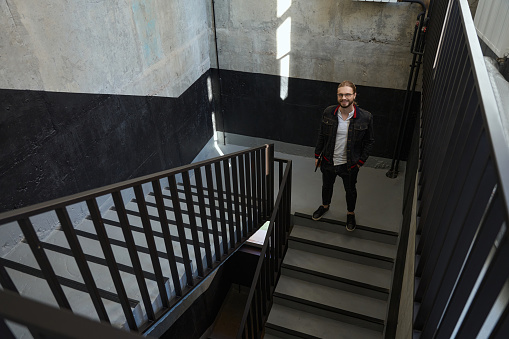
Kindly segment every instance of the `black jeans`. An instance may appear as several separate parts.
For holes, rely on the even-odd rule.
[[[322,178],[322,201],[323,205],[329,205],[331,202],[336,175],[342,178],[344,187],[346,192],[347,212],[354,212],[356,204],[357,196],[356,184],[359,168],[356,166],[349,171],[346,164],[335,166],[327,162],[323,162],[321,166]]]

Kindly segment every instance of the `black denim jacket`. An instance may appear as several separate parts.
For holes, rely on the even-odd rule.
[[[354,105],[354,114],[350,121],[347,140],[347,167],[352,168],[358,164],[362,166],[368,158],[374,143],[373,122],[371,113]],[[323,156],[323,160],[333,164],[333,155],[335,144],[338,125],[338,105],[334,105],[326,108],[323,113],[320,127],[320,131],[315,151],[315,158],[319,158],[321,153]]]

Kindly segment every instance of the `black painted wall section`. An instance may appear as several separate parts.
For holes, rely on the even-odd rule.
[[[301,145],[314,147],[318,136],[321,114],[327,106],[337,104],[336,96],[338,83],[334,83],[293,78],[288,79],[288,96],[284,101],[280,97],[280,76],[221,70],[222,104],[226,132],[269,139]],[[359,106],[371,112],[374,118],[375,142],[372,155],[392,159],[397,138],[405,95],[405,91],[401,90],[362,86],[358,85],[357,90],[358,94],[356,100]],[[412,126],[419,108],[420,93],[415,92],[408,126]],[[407,157],[413,129],[408,127],[401,154],[404,161]]]
[[[0,212],[57,198],[190,163],[213,134],[210,113],[213,109],[214,102],[209,102],[207,90],[208,71],[178,98],[88,94],[0,89],[0,202]]]

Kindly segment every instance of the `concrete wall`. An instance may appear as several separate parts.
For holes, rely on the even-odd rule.
[[[208,6],[201,0],[178,0],[172,1],[152,0],[100,1],[59,0],[55,1],[25,0],[0,0],[0,44],[1,48],[0,77],[0,88],[41,90],[63,92],[98,93],[134,95],[151,95],[178,97],[206,71],[210,68],[209,45],[211,19]]]
[[[406,89],[412,56],[409,51],[417,15],[423,10],[419,4],[400,3],[357,2],[350,0],[321,0],[317,1],[297,0],[262,0],[256,1],[228,0],[216,0],[216,7],[220,68],[237,71],[278,75],[331,82],[338,82],[348,79],[359,85],[399,89]]]
[[[26,206],[99,187],[189,163],[212,136],[211,112],[215,109],[210,87],[211,5],[201,0],[127,0],[121,1],[39,0],[0,0],[0,124],[0,212]],[[0,230],[0,253],[7,253],[21,238],[18,228],[2,226]],[[44,216],[35,222],[37,231],[42,237],[58,224],[54,216]],[[70,209],[71,217],[78,219],[87,214],[86,207]]]
[[[235,0],[215,0],[221,86],[222,128],[227,134],[239,134],[308,146],[315,146],[321,114],[327,106],[337,104],[336,89],[338,83],[347,79],[353,81],[358,87],[357,101],[359,106],[370,111],[374,115],[375,145],[372,156],[392,158],[396,144],[412,57],[410,47],[418,14],[423,11],[419,4],[401,3],[356,2],[349,0],[262,0],[254,2]],[[417,93],[411,106],[409,125],[413,126],[413,120],[419,108],[419,93]],[[409,144],[411,132],[406,135],[405,145]],[[402,158],[407,157],[404,149]]]
[[[417,4],[357,2],[349,0],[260,0],[255,2],[235,0],[215,0],[215,8],[219,53],[217,65],[212,24],[212,2],[199,0],[126,0],[122,1],[34,0],[0,0],[0,170],[0,187],[4,193],[0,199],[0,211],[22,207],[190,162],[212,134],[212,115],[215,111],[218,130],[305,145],[312,145],[322,109],[334,102],[335,82],[348,78],[364,88],[357,98],[374,114],[379,156],[391,153],[403,95],[399,90],[406,87],[411,57],[409,51],[415,19],[421,8]],[[209,84],[219,84],[218,77],[223,80],[222,111],[216,108],[217,86],[213,95]],[[264,113],[242,133],[238,121],[249,122],[249,118]],[[309,141],[294,137],[310,131]],[[275,130],[270,136],[258,133]]]

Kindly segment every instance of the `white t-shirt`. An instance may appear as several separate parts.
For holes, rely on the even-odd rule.
[[[347,143],[348,131],[350,120],[354,114],[354,109],[348,115],[347,119],[343,120],[342,116],[340,111],[338,111],[338,126],[335,145],[333,157],[333,161],[334,165],[341,165],[347,163],[347,154],[346,149]]]

